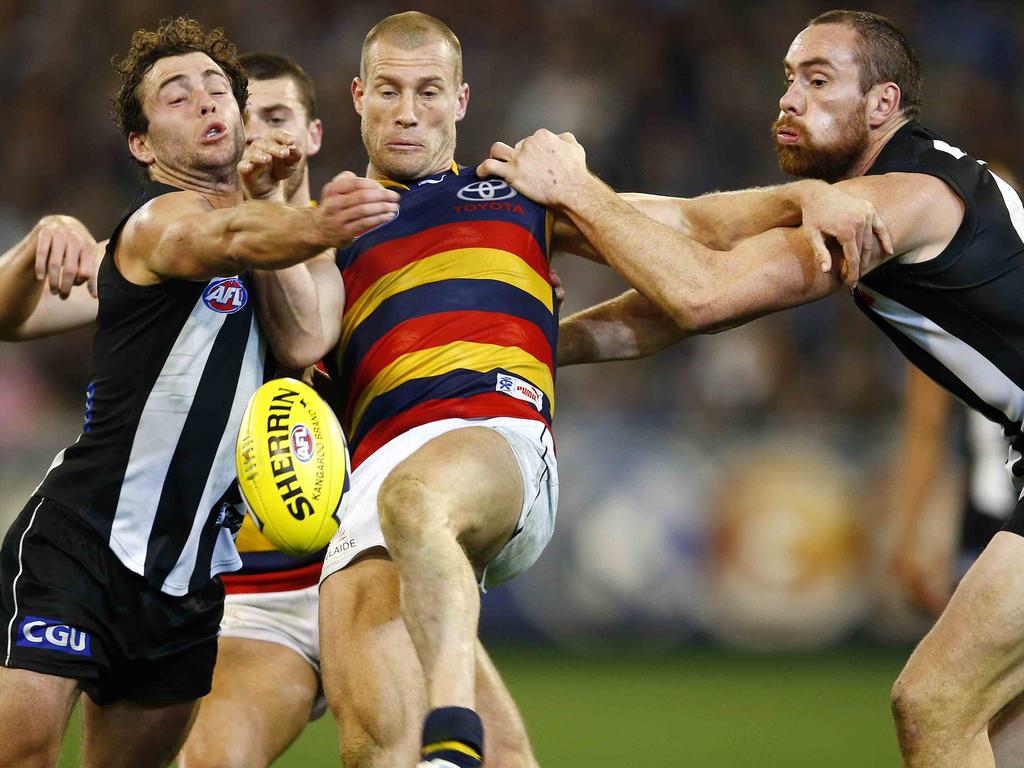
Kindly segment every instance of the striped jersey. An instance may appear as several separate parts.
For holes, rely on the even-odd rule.
[[[916,264],[902,264],[893,259],[865,276],[854,293],[857,304],[879,328],[891,338],[911,362],[975,410],[1000,425],[1010,445],[1008,467],[1018,486],[1024,485],[1022,420],[1024,416],[1024,206],[1018,193],[981,162],[942,140],[917,123],[910,123],[902,127],[884,147],[868,175],[900,172],[929,174],[942,180],[961,198],[965,207],[963,222],[946,248],[934,259]]]
[[[414,427],[445,418],[517,417],[538,420],[550,426],[554,408],[555,357],[558,324],[548,266],[550,225],[546,209],[520,195],[502,180],[478,179],[473,168],[453,169],[406,184],[384,181],[402,194],[397,218],[364,234],[336,255],[347,292],[341,339],[327,363],[341,394],[340,415],[349,440],[353,469],[388,441]]]
[[[125,223],[133,213],[156,196],[181,190],[149,183],[113,230],[98,276],[99,302],[82,434],[74,444],[58,454],[37,492],[74,510],[104,538],[122,563],[157,589],[176,597],[196,591],[218,573],[237,569],[241,564],[232,538],[240,520],[233,502],[239,501],[235,479],[234,447],[244,408],[264,378],[265,344],[257,326],[249,276],[239,275],[198,282],[174,279],[147,286],[132,284],[118,270],[113,253]]]

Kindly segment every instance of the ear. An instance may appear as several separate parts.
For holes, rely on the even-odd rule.
[[[308,138],[306,154],[309,157],[315,155],[320,149],[322,144],[323,132],[322,123],[320,119],[316,119],[309,124],[308,129]]]
[[[364,85],[359,77],[355,77],[352,82],[351,87],[351,92],[354,106],[356,113],[362,116],[363,112],[363,103],[365,95]]]
[[[455,120],[460,121],[465,117],[468,107],[470,92],[468,83],[463,83],[459,88],[457,97],[457,101],[455,115]]]
[[[900,111],[902,96],[899,86],[892,82],[878,84],[872,87],[867,94],[867,116],[869,128],[878,128],[894,117]]]
[[[145,165],[152,165],[155,161],[155,156],[148,142],[148,134],[131,132],[128,137],[128,144],[130,152],[137,161]]]

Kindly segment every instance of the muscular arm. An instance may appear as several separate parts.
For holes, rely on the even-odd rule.
[[[639,193],[619,193],[620,198],[651,219],[715,250],[729,250],[740,241],[777,227],[797,226],[802,222],[804,204],[828,184],[819,181],[807,180],[785,185],[729,192],[715,192],[696,198],[677,198]],[[603,264],[605,260],[566,214],[559,213],[555,215],[552,239],[554,249],[577,255]]]
[[[332,250],[299,265],[278,271],[254,271],[257,288],[259,318],[261,327],[271,343],[276,358],[286,367],[303,368],[319,361],[337,343],[341,330],[341,318],[344,307],[344,288]]]
[[[814,301],[843,286],[836,272],[820,273],[810,244],[798,228],[779,228],[741,241],[728,251],[714,250],[643,215],[594,179],[590,189],[567,210],[574,223],[601,251],[611,265],[680,327],[676,339],[692,333],[714,332],[784,308]],[[836,185],[848,193],[871,201],[888,223],[896,254],[902,259],[918,261],[936,256],[954,235],[963,217],[963,203],[942,181],[920,174],[890,174],[846,180]],[[562,329],[571,339],[600,327],[603,341],[599,346],[581,346],[566,352],[575,363],[640,356],[637,351],[672,344],[672,335],[665,332],[665,319],[654,315],[640,298],[614,301],[597,312],[603,324],[594,326],[589,310],[567,319]],[[889,258],[874,241],[869,261],[861,263],[861,274],[868,273]],[[632,338],[631,343],[613,349],[611,344]],[[582,355],[583,348],[600,355],[595,358]],[[628,327],[612,330],[613,320]],[[640,311],[637,317],[626,317],[625,311]]]
[[[118,265],[127,278],[142,285],[172,278],[205,280],[216,276],[237,274],[250,269],[273,269],[291,266],[316,255],[332,245],[320,226],[314,210],[296,209],[283,204],[252,201],[228,208],[214,209],[206,199],[196,192],[177,192],[158,197],[139,210],[126,225],[117,250]]]
[[[345,244],[360,232],[390,220],[397,211],[397,194],[384,188],[378,183],[347,172],[336,177],[324,187],[320,206],[314,209],[301,209],[278,203],[251,201],[228,207],[214,208],[208,200],[197,192],[177,192],[160,196],[139,209],[128,221],[115,254],[118,266],[130,281],[140,284],[150,284],[172,278],[202,280],[252,269],[279,269],[302,262],[336,245]]]
[[[816,300],[842,287],[835,269],[827,275],[820,272],[810,244],[797,227],[778,228],[744,240],[725,252],[712,249],[643,215],[591,176],[590,181],[579,185],[564,205],[566,213],[613,267],[638,290],[671,315],[684,331],[704,332],[738,324],[770,312]],[[848,193],[870,201],[888,224],[897,256],[914,260],[936,256],[955,234],[963,215],[962,201],[940,180],[919,174],[892,174],[846,180],[837,185]],[[889,258],[874,239],[869,259],[861,264],[860,274],[868,273]]]

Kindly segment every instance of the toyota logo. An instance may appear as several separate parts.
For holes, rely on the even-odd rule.
[[[483,180],[468,184],[457,192],[457,196],[462,200],[476,202],[486,202],[504,200],[514,196],[518,193],[504,181],[498,180]]]

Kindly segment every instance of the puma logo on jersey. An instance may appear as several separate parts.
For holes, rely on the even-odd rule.
[[[224,314],[234,314],[243,308],[247,302],[248,296],[245,286],[237,277],[215,279],[209,283],[203,294],[203,300],[207,307],[216,312]]]

